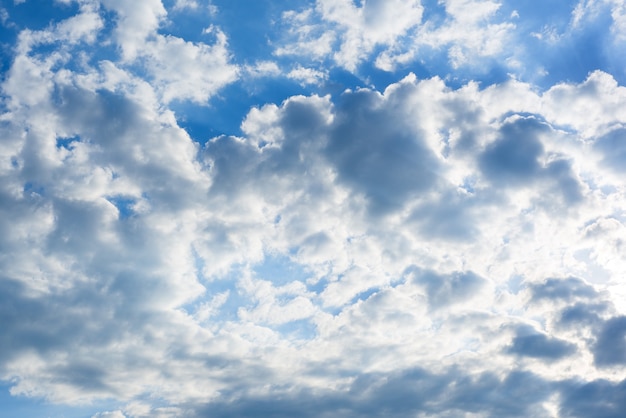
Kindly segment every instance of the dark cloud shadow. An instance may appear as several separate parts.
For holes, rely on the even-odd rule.
[[[552,128],[538,117],[532,116],[525,116],[505,123],[500,129],[499,139],[489,144],[478,158],[479,167],[484,177],[492,184],[498,187],[511,187],[516,188],[530,186],[536,184],[545,184],[545,192],[552,194],[552,198],[543,202],[543,206],[554,206],[555,196],[557,203],[567,206],[579,203],[583,197],[582,187],[575,175],[572,168],[571,162],[558,155],[546,155],[541,136],[553,133]]]
[[[428,302],[431,309],[436,309],[451,305],[473,297],[486,283],[485,279],[470,271],[466,272],[457,272],[446,275],[440,275],[432,271],[414,270],[414,282],[425,287],[428,298]]]
[[[384,214],[399,208],[410,198],[427,190],[435,184],[437,164],[434,154],[423,144],[419,134],[414,131],[391,110],[384,106],[384,99],[377,93],[366,90],[343,94],[336,110],[336,116],[325,153],[327,158],[336,166],[340,181],[350,186],[355,192],[364,194],[369,203],[369,208],[372,214]]]
[[[568,381],[563,383],[560,391],[561,395],[559,411],[562,417],[575,418],[623,418],[626,414],[626,379],[619,382],[611,382],[607,380],[600,379],[588,382],[574,381]]]
[[[529,285],[532,297],[532,301],[555,300],[572,301],[579,298],[588,299],[592,299],[598,297],[599,293],[589,284],[580,278],[572,277],[566,278],[548,278],[542,283]]]
[[[608,367],[620,365],[626,366],[626,316],[618,316],[607,320],[599,331],[596,341],[592,348],[595,364],[600,367]]]
[[[626,173],[626,128],[618,128],[597,139],[594,144],[594,148],[601,152],[604,157],[603,159],[603,163],[613,170],[619,173]]]
[[[558,360],[573,354],[576,352],[576,345],[557,338],[553,338],[539,332],[529,327],[518,327],[517,334],[513,339],[512,343],[506,350],[507,353],[521,356],[541,359],[546,361],[553,360]]]
[[[569,327],[584,325],[585,326],[594,326],[598,324],[602,321],[601,316],[611,308],[607,303],[599,302],[597,303],[578,303],[568,306],[561,310],[557,322],[560,326]]]
[[[532,182],[539,175],[541,168],[539,158],[544,152],[544,148],[538,136],[549,131],[548,126],[534,118],[522,118],[505,124],[500,131],[500,137],[488,146],[479,158],[479,165],[484,175],[492,182],[497,184],[514,186]]]
[[[531,373],[515,371],[501,377],[489,372],[471,376],[456,368],[440,374],[435,374],[420,368],[413,369],[390,374],[374,373],[359,375],[347,389],[333,391],[315,390],[302,390],[298,392],[264,397],[240,397],[227,401],[219,401],[203,406],[194,405],[195,417],[211,416],[216,418],[233,416],[246,417],[375,417],[444,416],[464,416],[469,413],[479,413],[488,418],[542,416],[547,413],[541,404],[554,391],[554,385]]]

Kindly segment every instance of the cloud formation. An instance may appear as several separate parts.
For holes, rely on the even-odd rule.
[[[312,416],[513,416],[562,417],[623,415],[626,319],[623,249],[625,214],[623,173],[626,90],[621,72],[611,73],[608,59],[581,77],[537,76],[539,57],[518,73],[514,60],[528,55],[534,42],[543,42],[549,52],[569,38],[599,30],[602,15],[611,23],[595,35],[610,48],[620,43],[623,11],[616,2],[582,2],[573,10],[555,4],[549,28],[536,11],[492,1],[402,2],[303,2],[299,10],[272,9],[289,39],[268,32],[269,52],[265,60],[246,61],[229,43],[230,33],[219,24],[223,3],[79,0],[54,3],[52,19],[41,26],[20,15],[31,2],[4,6],[3,36],[14,35],[9,64],[3,69],[0,123],[0,297],[0,377],[13,395],[66,406],[94,405],[91,417]],[[239,129],[222,135],[207,129],[196,135],[190,127],[214,124],[219,106],[231,110]],[[393,79],[381,89],[360,81],[380,76],[381,68]],[[543,27],[526,42],[519,41],[522,29]],[[262,101],[264,89],[277,91],[281,98]],[[513,72],[499,80],[486,75],[503,69]],[[423,58],[431,74],[411,65]],[[261,86],[250,88],[241,78],[250,77]],[[189,28],[171,24],[187,16]],[[209,20],[192,21],[195,12]]]

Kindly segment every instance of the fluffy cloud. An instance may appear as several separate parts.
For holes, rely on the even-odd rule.
[[[561,80],[583,80],[587,73],[597,69],[613,72],[620,81],[624,80],[623,63],[619,52],[623,47],[623,4],[612,1],[581,1],[574,7],[564,3],[544,5],[540,8],[511,1],[471,0],[453,0],[434,2],[419,1],[405,2],[354,1],[330,2],[318,0],[313,7],[298,11],[288,11],[283,16],[287,26],[286,36],[281,39],[275,51],[278,56],[292,55],[312,59],[312,63],[329,61],[358,75],[362,70],[363,64],[372,65],[384,71],[395,72],[399,69],[416,66],[428,74],[437,74],[455,79],[476,77],[491,81],[505,79],[507,73],[548,86]]]
[[[0,338],[0,378],[10,383],[12,393],[70,405],[111,398],[116,403],[93,417],[302,415],[337,416],[477,415],[482,416],[616,416],[623,410],[625,309],[619,297],[626,268],[621,256],[625,205],[621,163],[626,91],[609,72],[595,71],[580,82],[558,83],[544,90],[515,79],[485,87],[471,81],[453,89],[440,76],[421,79],[412,74],[380,91],[370,88],[348,89],[337,95],[288,95],[281,101],[249,108],[239,131],[202,140],[190,136],[169,106],[184,100],[203,104],[240,74],[229,57],[225,33],[214,26],[211,45],[161,33],[168,11],[159,1],[134,3],[104,2],[103,7],[117,15],[114,25],[94,2],[81,2],[77,16],[37,31],[23,31],[2,85],[0,161],[0,321],[6,325]],[[420,3],[369,2],[317,3],[315,9],[285,16],[304,22],[315,13],[333,24],[339,49],[321,51],[352,70],[370,54],[395,49],[394,42],[433,20]],[[492,2],[443,2],[440,27],[460,23],[470,30],[497,16],[502,5]],[[111,35],[116,48],[107,59],[76,59],[97,37]],[[295,80],[323,79],[331,74],[293,64]],[[269,77],[281,68],[262,60],[258,70]],[[297,36],[305,37],[320,28],[303,26]],[[473,37],[464,53],[483,45]],[[177,14],[193,3],[176,1]]]
[[[453,371],[462,365],[484,371],[483,377],[468,383],[468,388],[506,386],[519,379],[552,378],[536,363],[501,380],[489,374],[489,365],[474,354],[488,355],[495,364],[509,364],[517,356],[545,361],[576,354],[573,336],[552,329],[523,326],[497,300],[520,297],[505,288],[510,274],[524,274],[528,254],[559,254],[561,237],[576,238],[569,231],[581,230],[605,210],[594,199],[610,202],[609,195],[581,199],[596,186],[585,184],[575,162],[578,154],[561,149],[558,161],[545,157],[567,134],[574,137],[568,147],[586,147],[575,134],[556,133],[550,118],[522,117],[488,118],[491,92],[468,87],[452,91],[436,79],[420,81],[411,76],[381,94],[371,90],[348,91],[333,105],[328,97],[298,97],[251,111],[243,125],[246,138],[217,137],[201,149],[165,114],[127,96],[125,90],[88,89],[50,75],[39,82],[50,86],[45,97],[15,107],[4,115],[9,140],[4,171],[5,185],[22,184],[5,198],[7,218],[35,222],[29,213],[50,213],[38,219],[39,227],[30,226],[30,251],[19,245],[21,223],[5,224],[5,247],[23,264],[4,267],[5,320],[17,325],[3,335],[14,349],[5,353],[3,375],[16,380],[15,393],[43,395],[62,402],[115,394],[123,399],[154,391],[172,402],[186,402],[231,388],[225,373],[244,366],[255,370],[237,396],[254,400],[253,382],[266,376],[276,382],[254,396],[268,396],[289,381],[287,370],[301,377],[290,383],[312,391],[347,373],[341,392],[381,393],[381,408],[404,380],[411,382],[403,399],[426,386],[440,402],[465,396],[445,389],[469,379]],[[600,300],[600,293],[576,278],[532,284],[542,273],[527,276],[533,301]],[[592,353],[599,377],[605,367],[623,362],[611,349],[622,317],[605,317],[594,344],[577,346]],[[257,278],[251,269],[270,252],[278,252],[305,269],[308,279],[280,284],[279,277]],[[556,239],[532,241],[538,234],[523,218],[526,211],[570,213]],[[560,184],[564,177],[576,187],[578,212],[568,212],[568,198],[542,208],[544,184]],[[466,230],[467,244],[420,248],[425,239],[454,243],[458,238],[421,222],[450,220],[433,212],[456,216],[457,228]],[[238,284],[213,306],[210,317],[188,304],[225,279]],[[459,101],[470,111],[465,129],[482,133],[466,140],[449,141],[445,128],[460,113]],[[561,275],[577,271],[580,261],[575,253],[560,253],[560,263],[543,267]],[[454,215],[456,201],[439,198],[455,191],[472,200],[474,216]],[[193,390],[171,386],[183,378],[195,387],[207,372],[216,377]],[[339,361],[340,369],[318,377],[315,364]],[[450,357],[434,371],[405,372],[407,368],[438,363],[446,352]],[[370,380],[382,372],[398,377],[380,388]],[[473,314],[471,329],[455,333],[457,320]],[[364,397],[348,395],[346,408],[365,408]],[[554,363],[552,373],[576,378],[578,372]],[[591,234],[580,233],[571,250],[584,247]],[[501,327],[512,330],[489,342],[474,335],[495,335]],[[554,107],[552,90],[534,99]],[[312,325],[313,334],[293,334],[291,330]],[[493,212],[496,201],[501,222],[480,214]],[[52,322],[58,306],[73,306]],[[551,168],[560,160],[568,161],[564,172]],[[462,178],[451,166],[457,163],[467,170]],[[128,366],[146,380],[129,379]],[[264,367],[249,358],[254,352],[263,358]],[[421,409],[425,403],[403,404],[402,408]],[[368,364],[368,375],[361,375],[358,364]],[[457,408],[444,403],[433,412]],[[17,326],[28,316],[31,327]],[[461,403],[468,412],[480,406]],[[579,305],[591,316],[592,305]],[[567,89],[586,89],[587,82]],[[101,361],[94,364],[92,354],[97,352]],[[477,244],[469,237],[486,237]]]
[[[423,9],[419,1],[385,1],[371,0],[355,4],[351,0],[333,1],[320,0],[316,4],[315,8],[298,13],[286,12],[283,18],[295,25],[290,33],[296,37],[299,45],[306,44],[312,47],[302,50],[300,46],[290,45],[280,48],[276,52],[280,55],[311,51],[318,57],[331,54],[336,62],[350,70],[355,70],[358,64],[378,46],[389,47],[410,30],[420,23]],[[328,31],[313,20],[318,16],[329,25]],[[338,44],[338,49],[334,50],[334,44]]]

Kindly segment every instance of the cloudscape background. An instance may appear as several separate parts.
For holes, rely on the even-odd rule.
[[[118,418],[171,417],[626,417],[626,25],[626,4],[620,0],[292,0],[3,0],[0,4],[0,416]]]

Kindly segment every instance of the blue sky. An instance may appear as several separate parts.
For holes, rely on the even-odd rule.
[[[626,6],[622,0],[541,1],[483,0],[214,0],[3,0],[0,9],[0,417],[103,418],[184,417],[622,417],[626,415],[626,260],[623,255],[626,225]]]

